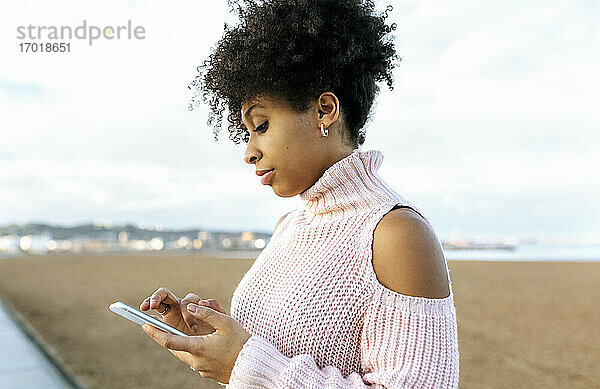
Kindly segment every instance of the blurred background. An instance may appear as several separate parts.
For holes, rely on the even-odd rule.
[[[207,122],[208,106],[188,108],[193,93],[187,87],[223,32],[223,24],[236,22],[225,1],[160,3],[147,1],[44,1],[0,2],[0,279],[0,294],[8,315],[72,384],[88,387],[217,387],[215,383],[195,375],[131,324],[113,317],[106,306],[117,299],[135,305],[164,283],[183,295],[190,291],[218,299],[228,312],[231,293],[268,240],[278,218],[303,204],[299,197],[279,198],[256,178],[254,167],[243,162],[245,144],[234,145],[224,127],[217,143]],[[589,308],[598,302],[600,246],[600,152],[600,79],[594,76],[600,65],[600,4],[590,1],[499,1],[448,2],[376,1],[378,11],[393,4],[387,23],[396,22],[395,45],[402,62],[394,71],[394,91],[382,85],[367,127],[363,150],[378,149],[385,155],[379,174],[394,190],[419,207],[430,219],[450,261],[461,337],[461,387],[504,387],[526,383],[528,387],[600,387],[600,377],[589,361],[600,361],[600,331],[590,324],[600,317]],[[46,42],[39,39],[18,39],[18,26],[79,26],[142,26],[144,39],[71,40],[70,52],[22,52],[21,42]],[[37,382],[24,365],[0,367],[0,383]],[[149,360],[166,367],[158,376]],[[555,337],[545,336],[552,327]]]

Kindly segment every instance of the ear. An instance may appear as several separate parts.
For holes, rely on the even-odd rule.
[[[333,92],[328,91],[321,94],[318,99],[318,116],[319,123],[324,123],[326,128],[332,124],[337,121],[340,113],[340,106],[339,101],[337,97]]]

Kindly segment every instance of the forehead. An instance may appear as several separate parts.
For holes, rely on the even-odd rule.
[[[266,106],[272,105],[275,101],[274,99],[268,96],[264,95],[259,95],[261,96],[256,96],[250,99],[243,102],[242,101],[241,107],[244,111],[248,109],[250,107],[257,104],[267,107]]]
[[[261,108],[266,109],[264,108],[268,108],[263,104],[258,102],[254,102],[242,107],[242,120],[252,115],[253,110]]]
[[[274,99],[267,96],[259,96],[241,104],[241,112],[242,120],[245,120],[245,118],[252,115],[253,110],[261,108],[266,109],[273,108],[278,105],[278,101]]]

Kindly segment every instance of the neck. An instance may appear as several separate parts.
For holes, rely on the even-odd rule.
[[[399,196],[378,176],[377,171],[383,159],[383,155],[377,150],[362,151],[357,149],[333,163],[312,186],[300,194],[300,198],[305,202],[304,209],[308,224],[319,223],[346,217],[359,213],[388,202],[393,202]]]

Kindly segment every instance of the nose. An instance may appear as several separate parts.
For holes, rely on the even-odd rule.
[[[262,156],[262,154],[253,146],[249,143],[246,149],[244,157],[245,162],[249,164],[256,164],[256,163]]]

